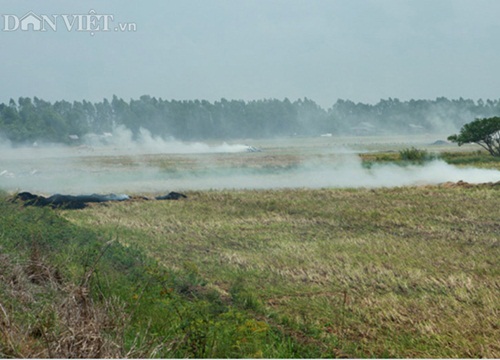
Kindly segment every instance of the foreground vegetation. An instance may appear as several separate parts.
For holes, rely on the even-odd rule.
[[[71,224],[53,210],[37,208],[23,208],[6,200],[6,194],[1,194],[0,202],[0,357],[5,358],[96,358],[118,357],[123,358],[176,357],[317,357],[323,354],[308,344],[297,341],[271,324],[247,312],[237,299],[241,291],[235,288],[230,297],[222,297],[209,286],[188,260],[178,269],[171,267],[159,267],[155,262],[144,257],[138,249],[121,245],[115,237]]]
[[[190,273],[203,280],[192,292],[199,294],[210,290],[235,305],[264,329],[273,328],[291,341],[317,350],[315,356],[386,357],[500,357],[498,312],[500,296],[498,258],[500,259],[498,209],[500,194],[498,184],[475,186],[445,184],[441,186],[367,190],[305,190],[206,192],[190,192],[186,201],[172,202],[139,201],[97,206],[81,211],[64,211],[61,215],[80,229],[96,229],[106,237],[114,236],[125,246],[140,248],[166,268]],[[255,353],[237,353],[243,356],[270,356],[260,347]],[[312,353],[294,353],[299,356],[312,356]],[[271,356],[288,356],[278,352]],[[208,328],[206,322],[198,331]]]

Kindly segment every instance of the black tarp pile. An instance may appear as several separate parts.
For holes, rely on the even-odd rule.
[[[114,201],[124,201],[132,199],[129,195],[123,194],[113,194],[69,195],[56,194],[46,197],[26,192],[20,192],[13,197],[12,201],[20,200],[24,202],[24,206],[34,206],[43,207],[47,206],[52,208],[73,209],[81,209],[86,207],[88,203],[98,203]],[[187,196],[183,194],[175,192],[170,192],[170,193],[154,198],[157,200],[178,200],[182,198],[187,198]],[[150,200],[144,197],[142,199]]]
[[[162,196],[158,196],[154,198],[157,200],[178,200],[181,198],[187,198],[187,196],[183,194],[175,192],[169,192],[171,193]]]

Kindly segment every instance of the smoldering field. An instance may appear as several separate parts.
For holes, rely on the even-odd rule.
[[[370,156],[398,155],[398,151],[413,146],[434,153],[463,150],[451,144],[429,145],[445,137],[371,137],[349,138],[322,137],[200,144],[155,139],[145,132],[134,143],[126,132],[103,145],[99,140],[80,147],[5,148],[1,153],[0,188],[49,193],[72,193],[111,192],[142,193],[210,189],[271,189],[259,190],[190,191],[185,201],[133,201],[91,206],[78,211],[65,209],[55,212],[78,230],[96,232],[102,240],[113,239],[130,248],[137,248],[166,268],[185,272],[192,298],[214,290],[214,304],[231,303],[244,309],[249,317],[316,349],[315,357],[474,358],[498,358],[498,310],[499,306],[498,267],[498,186],[434,186],[344,190],[333,187],[385,187],[432,184],[449,181],[499,182],[500,171],[469,167],[455,167],[437,159],[421,165],[397,164],[375,160],[369,167],[363,160]],[[176,313],[163,310],[167,301],[160,291],[161,312],[154,308],[153,323],[162,319],[158,314]],[[270,353],[263,347],[259,357],[286,357],[279,353]],[[173,344],[161,336],[154,336],[151,343]],[[223,329],[212,338],[224,339],[231,330]],[[39,211],[35,208],[28,209],[9,204],[16,211]],[[252,330],[244,339],[260,335]],[[159,325],[170,333],[168,322]],[[307,357],[308,353],[299,353],[297,357]],[[210,328],[201,320],[202,329]],[[467,153],[478,148],[468,146]],[[151,324],[145,317],[140,322]],[[162,357],[173,356],[167,351]]]
[[[451,181],[463,181],[472,183],[495,182],[500,180],[500,171],[492,169],[466,168],[450,165],[440,160],[434,160],[422,165],[409,165],[405,166],[383,163],[376,163],[369,167],[364,166],[359,154],[370,152],[393,152],[412,146],[426,149],[433,152],[458,150],[454,144],[432,147],[431,142],[444,137],[375,137],[341,138],[330,137],[298,138],[222,143],[181,142],[154,137],[143,129],[134,141],[130,132],[124,129],[118,129],[106,137],[88,137],[81,146],[41,145],[19,148],[4,144],[0,153],[0,188],[9,191],[24,191],[73,194],[110,192],[153,193],[175,190],[180,191],[216,189],[336,188],[369,188],[435,184]]]

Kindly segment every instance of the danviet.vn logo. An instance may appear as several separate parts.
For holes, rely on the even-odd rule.
[[[0,29],[4,32],[24,31],[43,32],[53,31],[84,32],[90,33],[92,36],[97,32],[133,32],[137,31],[137,26],[135,22],[116,22],[114,14],[99,14],[94,9],[85,14],[36,14],[32,10],[23,15],[19,16],[15,14],[2,14],[1,19],[3,23]]]

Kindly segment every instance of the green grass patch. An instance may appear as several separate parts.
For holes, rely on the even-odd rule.
[[[453,152],[447,151],[433,153],[425,149],[417,149],[413,147],[404,149],[398,152],[392,151],[388,152],[366,153],[360,154],[364,168],[371,168],[374,164],[381,163],[394,163],[403,166],[414,164],[423,164],[429,161],[439,159],[443,160],[449,164],[462,167],[472,167],[494,169],[500,170],[500,158],[492,156],[485,151],[480,150],[474,151],[457,151]]]
[[[495,157],[491,155],[485,151],[477,150],[479,151],[467,152],[444,152],[439,156],[448,163],[459,166],[468,166],[472,165],[478,167],[500,169],[500,157]]]
[[[159,266],[152,257],[145,257],[143,248],[135,244],[122,245],[120,231],[103,231],[99,228],[82,227],[61,217],[60,212],[42,208],[26,208],[8,201],[4,193],[0,197],[0,334],[0,357],[142,357],[199,357],[221,358],[226,357],[267,357],[332,356],[309,344],[298,341],[254,313],[257,301],[243,286],[235,287],[228,296],[210,285],[198,269],[198,264],[189,260],[170,266]]]

